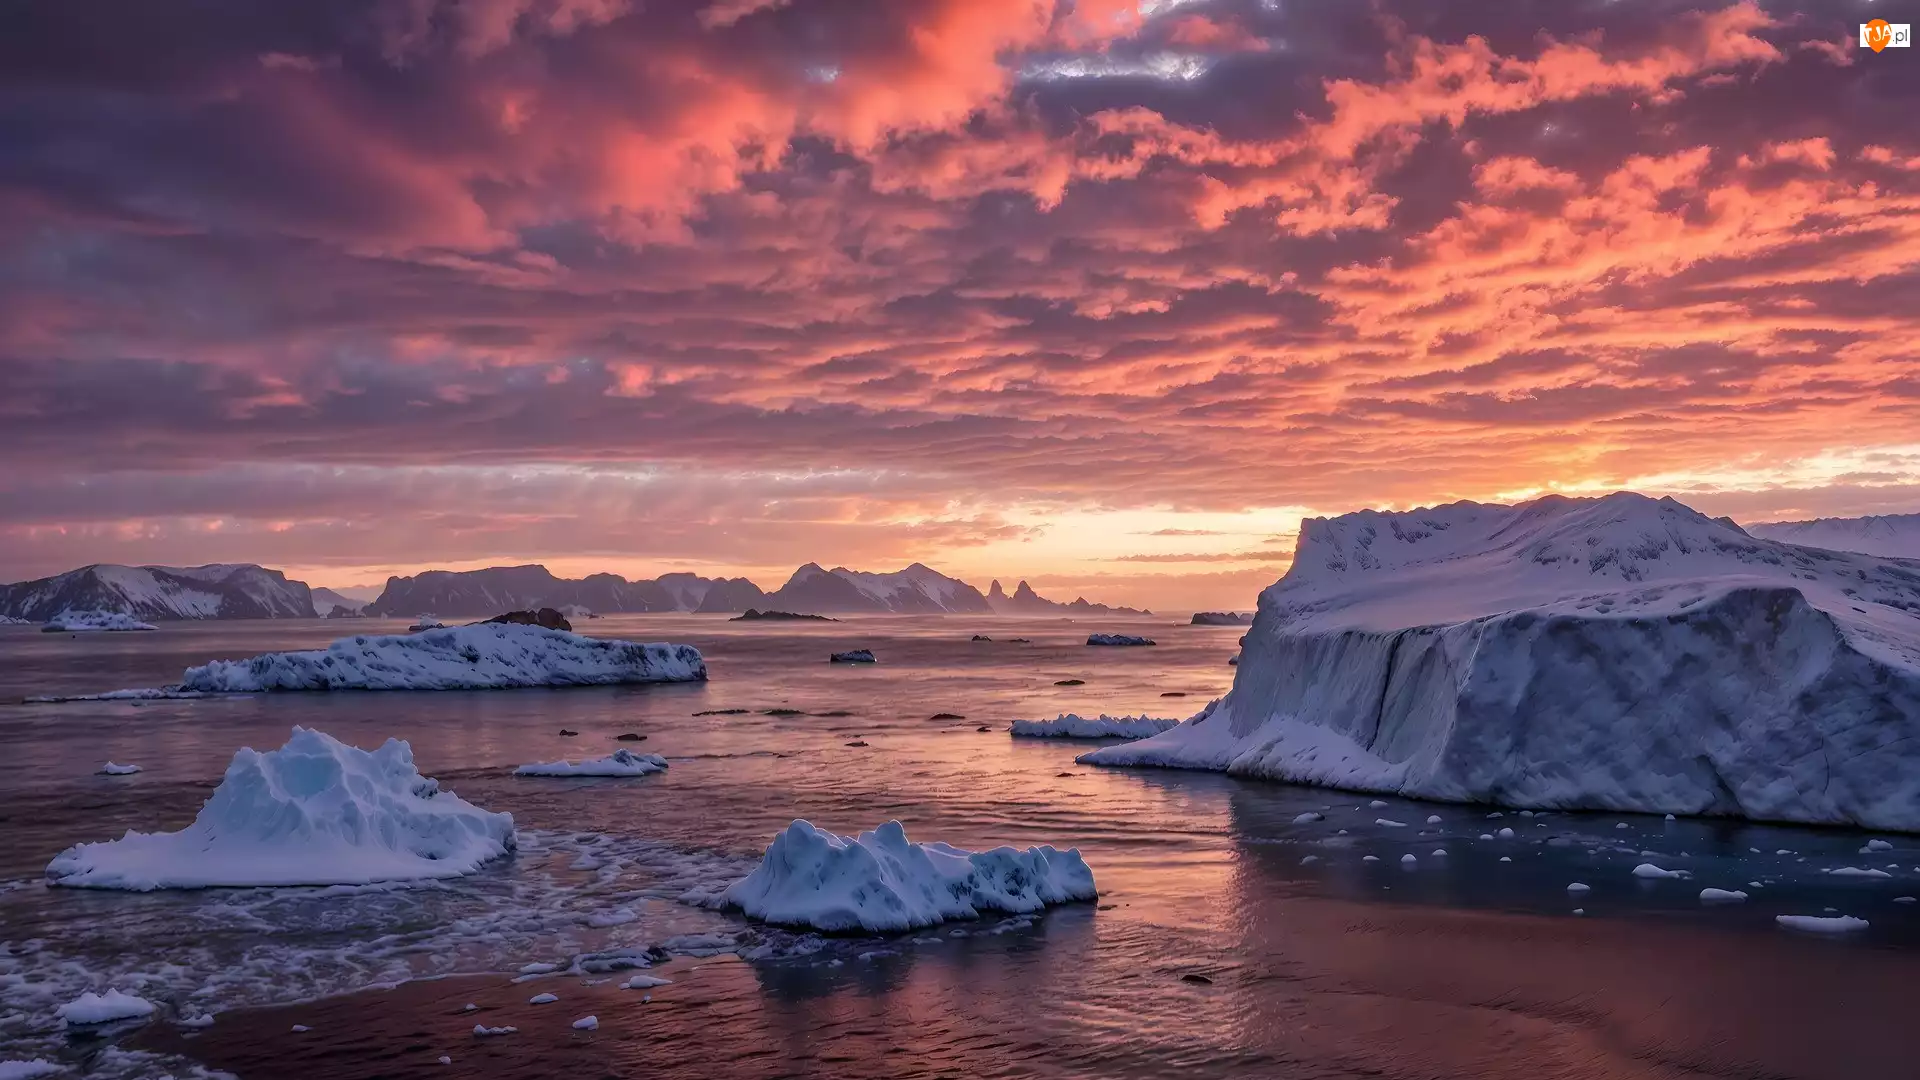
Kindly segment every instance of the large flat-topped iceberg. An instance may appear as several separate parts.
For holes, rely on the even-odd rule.
[[[119,840],[75,845],[54,858],[46,872],[55,885],[144,891],[163,888],[358,884],[460,876],[514,849],[513,817],[470,805],[417,771],[408,742],[391,739],[371,753],[342,743],[321,732],[295,727],[285,747],[264,753],[246,747],[236,753],[222,781],[191,825],[175,833],[128,832]]]
[[[266,654],[238,661],[217,660],[185,671],[180,690],[214,692],[365,690],[451,690],[590,685],[705,680],[708,674],[701,654],[692,646],[597,639],[530,625],[488,623],[402,635],[345,637],[320,650]]]
[[[1187,722],[1154,738],[1083,755],[1090,764],[1187,767],[1429,798],[1520,806],[1636,810],[1920,830],[1920,563],[1802,547],[1758,538],[1673,501],[1622,493],[1598,499],[1545,498],[1513,507],[1464,503],[1404,513],[1365,512],[1304,522],[1293,568],[1263,594],[1230,694]]]
[[[897,931],[933,925],[949,919],[975,918],[984,912],[1031,913],[1053,904],[1097,898],[1092,872],[1076,850],[1062,852],[1050,846],[971,852],[941,843],[911,843],[897,820],[855,837],[835,835],[798,819],[774,838],[757,869],[722,893],[719,903],[771,923],[835,931]]]

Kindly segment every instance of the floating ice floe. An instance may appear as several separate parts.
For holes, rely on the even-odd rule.
[[[757,869],[722,893],[717,902],[767,922],[830,931],[896,931],[931,926],[950,919],[969,919],[986,912],[1031,913],[1052,905],[1097,898],[1093,874],[1076,849],[1063,852],[1050,846],[970,852],[941,843],[911,843],[897,820],[855,837],[835,835],[798,819],[774,838]]]
[[[1755,537],[1670,500],[1620,493],[1595,500],[1550,496],[1514,507],[1462,503],[1401,513],[1366,512],[1304,522],[1295,560],[1284,578],[1264,592],[1229,695],[1190,721],[1151,739],[1092,751],[1085,763],[1182,767],[1460,802],[1486,801],[1540,809],[1638,810],[1920,831],[1920,577],[1906,561],[1806,548]]]
[[[621,989],[648,989],[673,983],[671,979],[645,975],[634,975],[621,985]]]
[[[156,1010],[156,1005],[145,999],[110,988],[103,994],[85,992],[76,999],[61,1006],[55,1012],[64,1025],[71,1027],[103,1024],[123,1020],[151,1016]]]
[[[1140,636],[1108,633],[1095,633],[1088,636],[1086,644],[1090,646],[1152,646],[1157,644],[1153,639]]]
[[[1827,934],[1852,932],[1866,929],[1869,925],[1868,920],[1843,915],[1834,916],[1776,915],[1775,922],[1784,928],[1806,932]]]
[[[340,639],[319,650],[263,654],[246,660],[218,660],[186,670],[179,689],[210,692],[369,690],[456,690],[617,684],[707,680],[707,670],[700,653],[693,646],[597,639],[531,625],[486,623],[407,635],[361,636]]]
[[[518,1032],[518,1028],[514,1026],[497,1026],[475,1025],[473,1031],[474,1037],[492,1037],[513,1034]]]
[[[1689,876],[1688,871],[1664,869],[1652,863],[1642,863],[1635,866],[1632,871],[1633,876],[1644,879],[1681,879]]]
[[[1748,893],[1742,890],[1726,890],[1715,888],[1704,888],[1699,895],[1699,900],[1704,903],[1734,903],[1743,902],[1748,899]]]
[[[319,732],[296,726],[284,747],[268,752],[238,750],[222,781],[191,825],[175,833],[129,832],[119,840],[79,844],[59,854],[46,868],[54,885],[145,891],[162,888],[355,884],[451,877],[465,874],[514,849],[513,817],[475,807],[418,773],[408,742],[392,739],[370,753]]]
[[[599,1025],[597,1015],[589,1015],[576,1020],[572,1023],[572,1027],[576,1030],[581,1030],[585,1031],[596,1030]]]
[[[124,613],[104,611],[68,611],[55,616],[42,627],[43,632],[110,632],[153,631],[159,629],[155,625],[139,621]]]
[[[1324,817],[1323,813],[1308,811],[1295,816],[1293,820],[1293,824],[1303,824],[1321,821]]]
[[[540,993],[530,998],[527,1004],[537,1005],[557,1002],[559,999],[557,995],[550,993]]]
[[[117,764],[109,760],[97,772],[102,775],[119,776],[136,774],[142,771],[141,765],[133,764]]]
[[[1845,866],[1822,871],[1834,877],[1853,878],[1867,878],[1884,879],[1892,876],[1888,871],[1872,868],[1861,868],[1850,866]]]
[[[1179,724],[1179,719],[1141,716],[1111,716],[1104,714],[1091,718],[1073,714],[1061,714],[1050,720],[1015,720],[1010,723],[1009,734],[1026,737],[1111,738],[1140,739],[1155,735]]]
[[[623,748],[606,757],[579,761],[566,760],[521,765],[514,770],[515,775],[553,777],[627,777],[647,775],[665,770],[669,767],[666,759],[657,754],[633,752]]]

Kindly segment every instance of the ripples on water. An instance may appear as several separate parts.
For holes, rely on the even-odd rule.
[[[172,625],[155,634],[78,637],[0,630],[0,746],[11,770],[0,796],[0,1041],[127,1077],[185,1065],[64,1041],[49,1028],[52,1007],[87,989],[138,989],[176,1016],[317,998],[424,975],[495,971],[665,943],[679,956],[727,954],[658,994],[700,1011],[657,1010],[628,1037],[604,1004],[597,1065],[703,1075],[801,1075],[1894,1076],[1920,1048],[1900,1017],[1914,977],[1915,913],[1893,898],[1920,891],[1920,842],[1894,837],[1895,851],[1860,855],[1861,834],[1620,815],[1487,816],[1488,808],[1438,806],[1190,773],[1098,770],[1074,765],[1082,741],[1009,739],[1006,722],[1070,711],[1186,716],[1229,686],[1238,628],[1191,628],[1154,620],[1083,622],[908,617],[768,628],[709,617],[633,616],[587,622],[591,634],[694,643],[709,657],[709,685],[479,693],[294,695],[145,703],[10,704],[24,697],[165,684],[190,663],[318,643],[400,624],[302,623]],[[369,747],[391,735],[411,740],[421,768],[478,805],[512,811],[523,832],[520,854],[467,879],[427,887],[132,894],[47,890],[38,873],[67,844],[188,822],[237,746],[276,747],[296,723]],[[845,833],[899,817],[913,838],[974,846],[1046,843],[1082,848],[1104,892],[1099,906],[1058,909],[1037,920],[991,920],[887,940],[829,940],[763,930],[680,899],[710,893],[749,868],[770,835],[796,816]],[[552,780],[506,776],[519,762],[608,753],[624,731],[673,763],[668,773],[636,780]],[[1870,931],[1851,940],[1806,940],[1773,929],[1772,915],[1832,908],[1872,919]],[[1154,649],[1087,649],[1090,628],[1150,633]],[[1702,909],[1696,895],[1706,885],[1752,892],[1746,906]],[[1628,873],[1641,860],[1692,870],[1693,880],[1642,882]],[[1889,865],[1890,879],[1834,880],[1820,869]],[[829,651],[873,647],[874,667],[827,665]],[[108,758],[146,768],[128,779],[90,775]],[[1033,645],[969,641],[973,633],[1033,638]],[[1478,839],[1504,824],[1519,833],[1511,842]]]

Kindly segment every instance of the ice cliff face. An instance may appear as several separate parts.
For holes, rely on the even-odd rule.
[[[1675,502],[1622,493],[1600,499],[1546,498],[1512,507],[1464,503],[1405,513],[1366,512],[1305,522],[1296,561],[1286,577],[1263,593],[1230,694],[1187,723],[1154,738],[1085,755],[1090,763],[1188,767],[1421,797],[1539,808],[1606,808],[1920,830],[1920,564],[1809,548],[1756,538]]]

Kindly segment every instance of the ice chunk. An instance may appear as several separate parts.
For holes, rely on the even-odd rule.
[[[42,627],[43,632],[108,632],[153,631],[158,629],[155,625],[139,621],[124,613],[105,611],[68,611],[55,616]]]
[[[1440,824],[1442,820],[1441,816],[1437,815],[1429,815],[1426,819],[1426,824]]]
[[[1584,883],[1578,882],[1572,882],[1565,889],[1570,893],[1584,893],[1590,891],[1590,886]]]
[[[1864,846],[1860,849],[1861,853],[1869,853],[1887,851],[1892,849],[1892,844],[1887,841],[1878,838],[1868,840]]]
[[[1699,895],[1699,900],[1704,903],[1731,903],[1744,902],[1748,897],[1748,893],[1740,890],[1726,890],[1715,888],[1704,888]]]
[[[1515,834],[1514,830],[1510,827],[1502,827],[1497,834],[1500,839],[1510,839],[1514,838]]]
[[[1891,874],[1884,870],[1869,868],[1864,869],[1850,866],[1846,866],[1824,871],[1834,877],[1891,878]]]
[[[1383,800],[1379,800],[1371,800],[1368,804],[1369,808],[1377,809],[1384,808],[1389,804]]]
[[[570,777],[629,777],[646,775],[662,771],[669,767],[666,759],[656,754],[634,752],[623,748],[616,750],[611,756],[581,761],[566,760],[521,765],[514,770],[515,775],[527,776]]]
[[[491,1027],[483,1025],[476,1025],[473,1030],[474,1037],[488,1037],[499,1036],[517,1033],[517,1027],[511,1026],[505,1026]]]
[[[1866,929],[1869,925],[1868,920],[1843,915],[1833,916],[1778,915],[1775,922],[1784,928],[1814,933],[1844,933]]]
[[[245,748],[236,753],[222,781],[189,827],[174,833],[129,832],[119,840],[79,844],[59,854],[46,872],[55,885],[146,891],[159,888],[352,884],[459,876],[514,847],[513,817],[476,808],[417,772],[409,743],[391,739],[371,753],[342,743],[321,732],[295,727],[285,747],[265,753]]]
[[[970,852],[941,843],[912,844],[898,820],[854,837],[835,835],[798,819],[774,838],[756,870],[724,891],[719,902],[767,922],[833,931],[895,931],[934,925],[949,919],[977,917],[982,911],[1035,912],[1051,905],[1097,897],[1092,873],[1076,849],[1062,852],[1050,846]]]
[[[142,772],[141,766],[134,764],[117,764],[109,760],[98,770],[99,774],[115,776],[130,775]]]
[[[156,1010],[156,1005],[145,999],[122,992],[115,988],[110,988],[103,994],[86,991],[76,999],[57,1008],[56,1015],[66,1027],[102,1024],[120,1020],[151,1016]]]
[[[1040,737],[1094,738],[1114,737],[1132,739],[1147,738],[1180,724],[1178,719],[1141,716],[1110,716],[1102,713],[1094,719],[1075,714],[1061,714],[1052,720],[1014,720],[1008,729],[1013,736]]]
[[[1375,824],[1383,827],[1402,828],[1406,827],[1405,823],[1385,818],[1377,818]]]
[[[1405,866],[1417,866],[1417,857],[1410,853],[1402,855],[1400,862]]]
[[[673,980],[647,975],[634,975],[626,982],[622,984],[622,989],[645,989],[670,984]]]
[[[1664,869],[1652,863],[1641,863],[1634,867],[1632,872],[1635,877],[1646,879],[1680,879],[1689,876],[1687,871]]]
[[[1149,638],[1129,635],[1108,633],[1095,633],[1088,636],[1086,644],[1090,646],[1151,646],[1156,644],[1155,640]]]
[[[1323,813],[1309,811],[1298,815],[1293,820],[1293,824],[1303,824],[1321,821],[1324,817]]]
[[[1551,496],[1516,507],[1462,503],[1401,513],[1366,512],[1304,522],[1295,559],[1285,577],[1264,592],[1229,694],[1207,715],[1148,740],[1100,749],[1082,758],[1090,764],[1182,767],[1426,798],[1547,809],[1643,810],[1920,831],[1920,586],[1920,575],[1900,560],[1818,551],[1753,537],[1673,501],[1621,493],[1593,500]]]
[[[596,1015],[589,1015],[576,1020],[572,1023],[572,1027],[576,1030],[582,1030],[589,1031],[597,1029],[599,1022]]]
[[[530,998],[528,1003],[534,1005],[546,1004],[555,1002],[559,1000],[556,994],[549,993],[540,993]]]
[[[217,660],[185,671],[181,690],[214,692],[365,690],[443,690],[615,684],[707,680],[707,669],[699,652],[693,646],[597,639],[531,625],[486,623],[408,635],[362,636],[341,639],[320,650],[264,654],[244,661]]]

